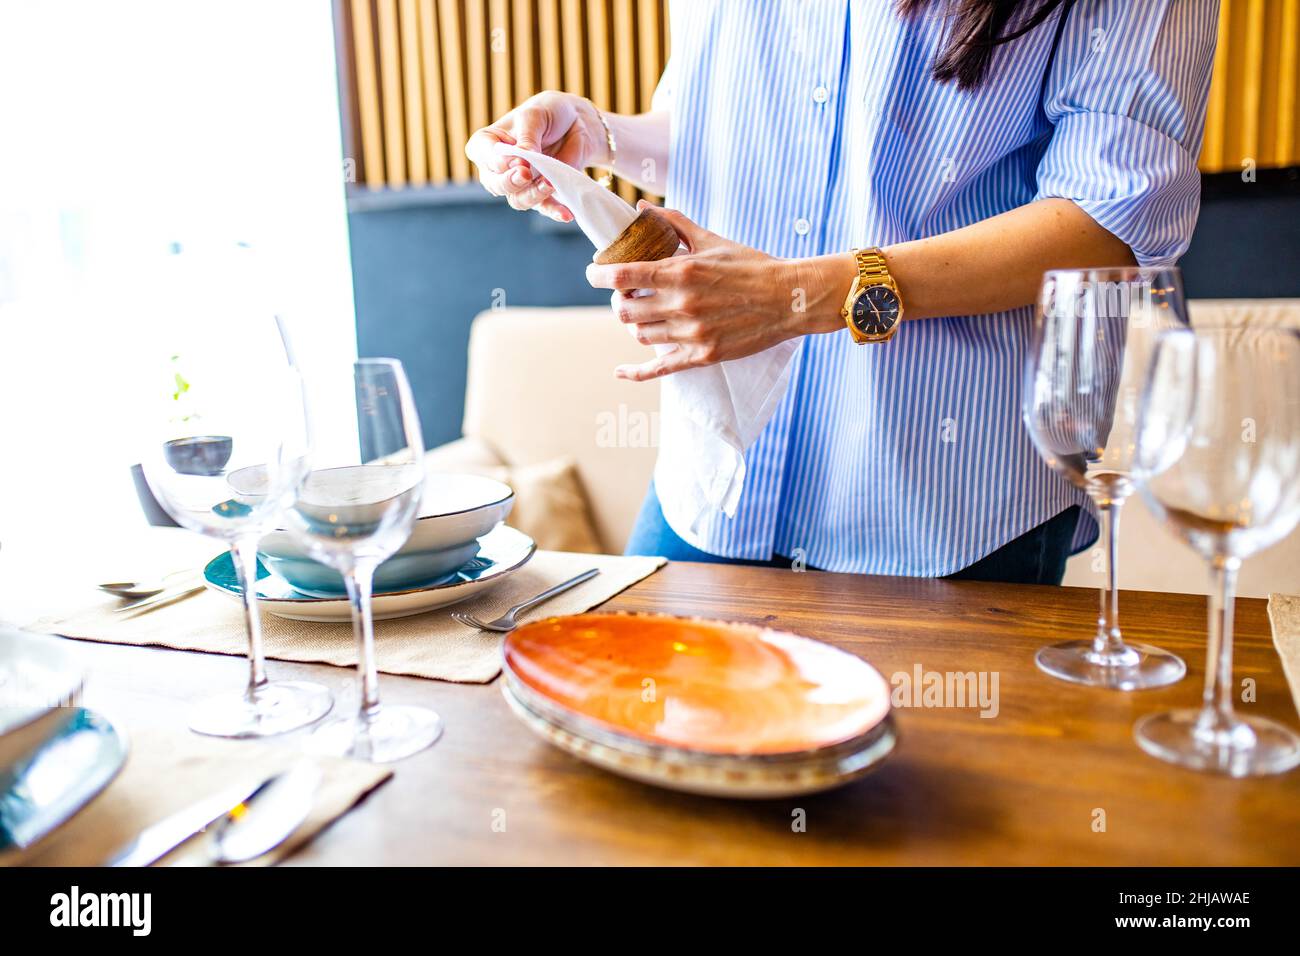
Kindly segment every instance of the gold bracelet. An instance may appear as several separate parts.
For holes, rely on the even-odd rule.
[[[588,101],[592,106],[605,133],[607,147],[609,154],[609,163],[606,174],[598,179],[599,184],[607,188],[612,188],[614,180],[613,170],[616,158],[616,142],[613,132],[602,111],[589,98]]]

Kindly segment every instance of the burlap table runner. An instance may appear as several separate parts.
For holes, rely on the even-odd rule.
[[[236,783],[255,782],[306,759],[318,764],[322,775],[314,806],[305,821],[284,844],[247,864],[265,866],[279,861],[314,837],[392,775],[390,768],[355,760],[316,756],[305,757],[290,747],[258,742],[221,740],[190,733],[184,729],[126,728],[130,751],[121,773],[77,815],[30,849],[0,854],[0,865],[75,866],[100,866],[139,832],[177,812]],[[209,865],[211,861],[210,832],[201,833],[159,862],[163,865]]]
[[[1284,670],[1296,707],[1300,711],[1300,596],[1278,594],[1270,594],[1268,601],[1268,610],[1275,647],[1282,661]]]
[[[632,557],[539,551],[527,565],[478,597],[453,606],[410,617],[375,622],[377,668],[385,673],[472,683],[487,683],[500,672],[500,635],[478,631],[451,620],[450,611],[461,610],[486,619],[594,566],[602,573],[534,609],[520,620],[585,612],[651,574],[665,562],[659,557]],[[205,591],[167,606],[128,615],[114,614],[121,601],[96,594],[80,607],[39,618],[29,629],[98,642],[152,646],[242,656],[248,652],[241,607],[228,596]],[[280,660],[356,666],[356,653],[350,623],[299,622],[262,612],[267,657]]]

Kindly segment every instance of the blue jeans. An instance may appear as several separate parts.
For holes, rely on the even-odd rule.
[[[964,569],[945,576],[949,579],[1060,585],[1080,512],[1079,506],[1072,506]],[[624,553],[631,555],[661,555],[671,560],[790,568],[791,558],[776,555],[766,561],[721,557],[698,549],[679,537],[665,520],[655,487],[652,481]]]

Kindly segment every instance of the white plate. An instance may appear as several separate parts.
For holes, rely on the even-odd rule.
[[[424,587],[374,594],[372,609],[375,619],[388,619],[409,616],[459,603],[494,587],[529,561],[537,548],[532,538],[503,524],[481,538],[479,554],[447,579]],[[331,622],[351,621],[350,605],[345,597],[330,598],[312,597],[296,591],[283,579],[260,568],[257,585],[259,606],[269,613],[292,620]],[[228,552],[213,559],[204,570],[205,586],[236,601],[242,599]]]

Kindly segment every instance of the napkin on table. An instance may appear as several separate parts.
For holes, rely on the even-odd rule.
[[[672,494],[661,497],[665,516],[675,531],[688,537],[699,532],[703,519],[717,510],[733,517],[747,476],[744,456],[775,411],[786,390],[797,342],[792,340],[744,358],[676,373],[661,379],[660,449],[654,478],[659,489],[672,489]],[[499,151],[525,159],[555,187],[555,197],[573,212],[578,225],[598,251],[608,246],[638,216],[635,209],[580,171],[552,157],[500,143]],[[655,350],[661,354],[675,346],[659,345]]]
[[[500,634],[472,629],[450,618],[451,610],[463,611],[488,619],[594,566],[602,573],[524,614],[522,621],[587,611],[655,572],[665,561],[659,557],[600,555],[540,551],[524,566],[489,589],[457,605],[407,617],[375,622],[375,653],[379,672],[468,683],[490,683],[501,670]],[[121,602],[102,594],[89,594],[79,606],[63,604],[34,621],[25,622],[28,629],[83,640],[244,656],[247,652],[247,639],[241,603],[230,595],[207,590],[165,606],[127,614],[116,613]],[[270,613],[262,613],[265,652],[267,658],[353,667],[357,661],[351,621],[333,623],[287,620]]]
[[[125,765],[118,776],[78,814],[29,849],[0,852],[0,866],[100,866],[109,860],[125,843],[152,825],[234,783],[250,782],[286,770],[304,758],[314,762],[322,772],[321,783],[306,819],[285,842],[245,865],[265,867],[286,858],[348,812],[393,775],[390,768],[352,759],[318,756],[302,758],[294,748],[260,741],[232,741],[200,736],[181,727],[125,726],[130,748]],[[159,861],[162,866],[211,865],[212,830],[194,836]]]

